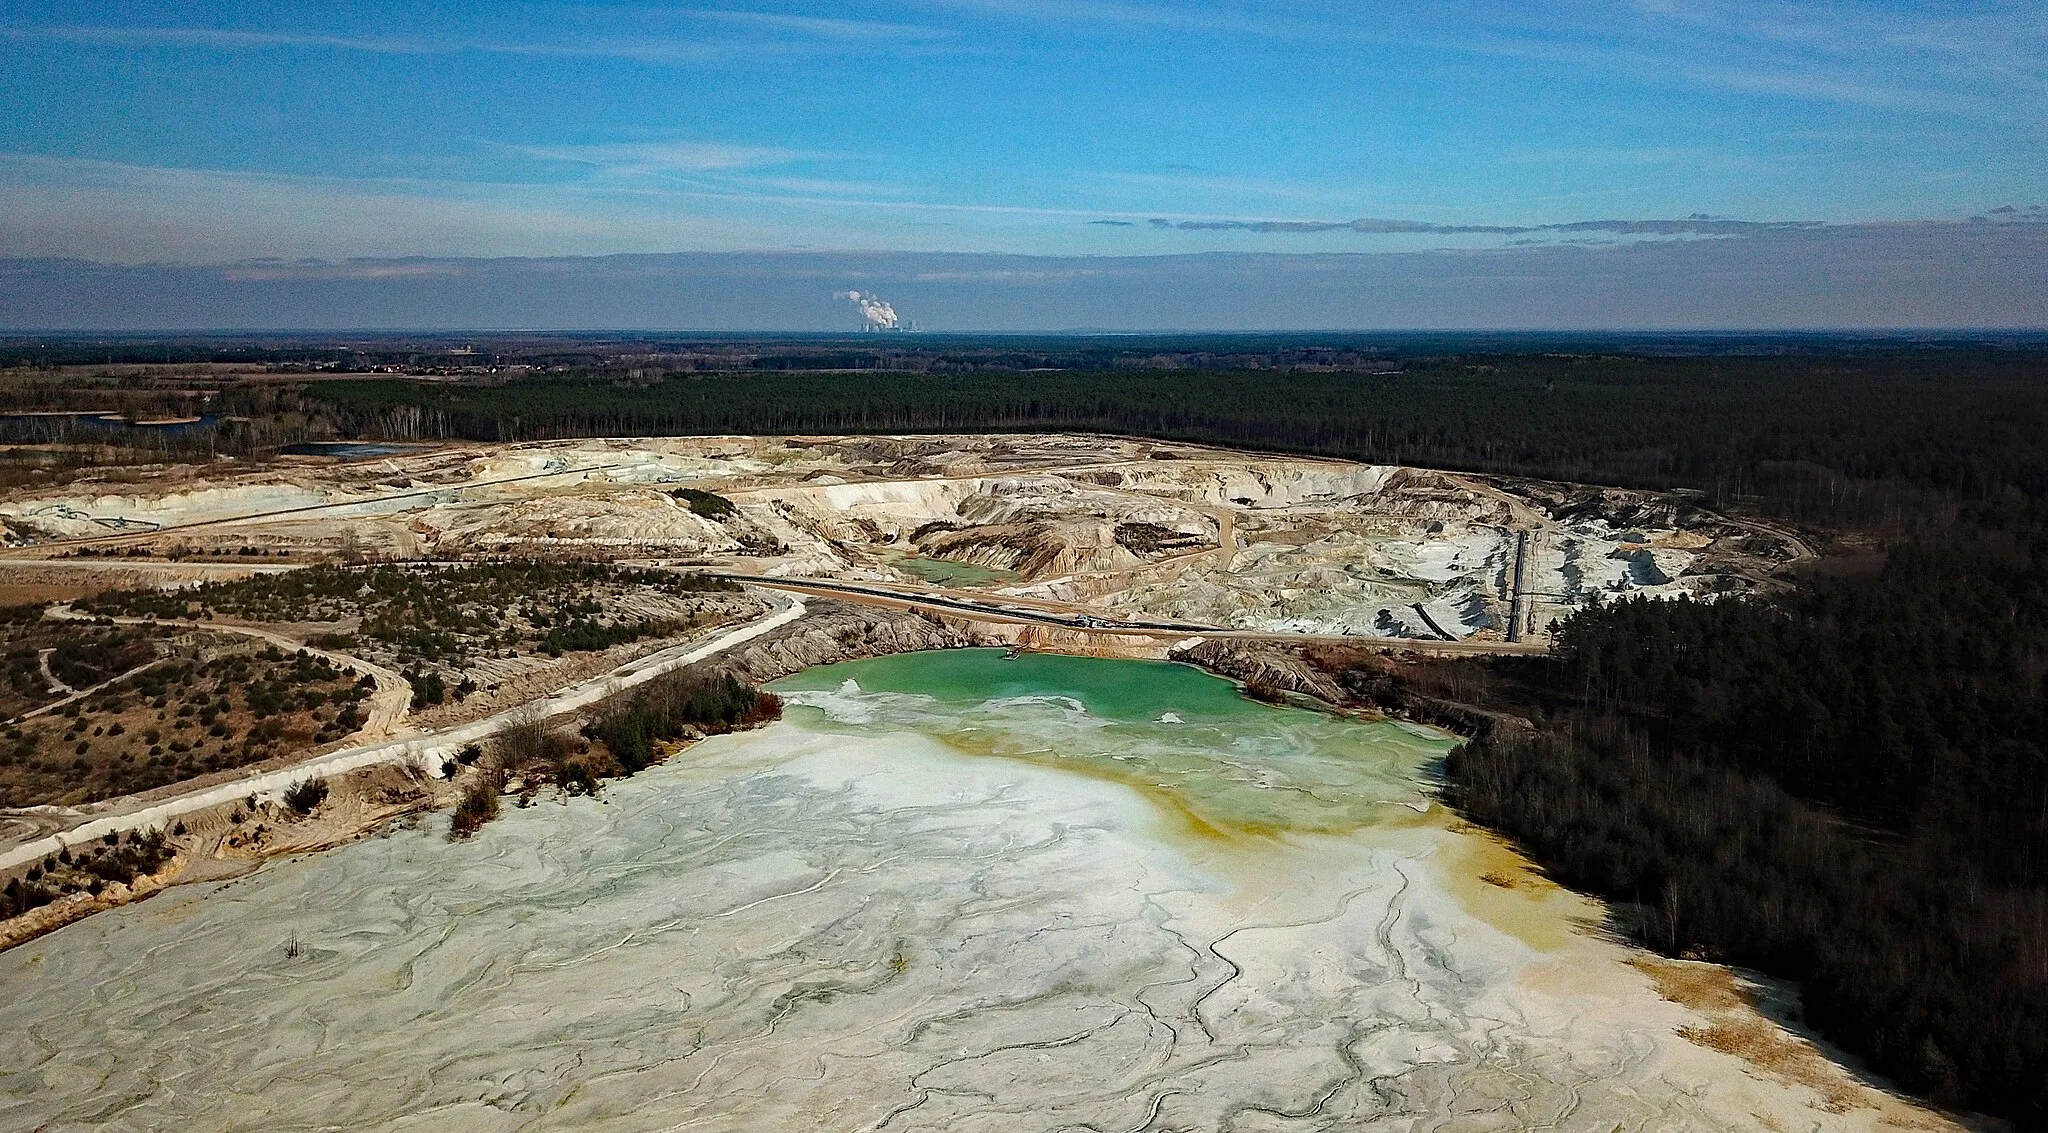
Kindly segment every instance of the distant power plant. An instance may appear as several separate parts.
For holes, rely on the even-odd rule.
[[[850,301],[856,305],[864,320],[864,330],[873,332],[902,331],[906,329],[892,305],[875,294],[852,290],[836,293],[835,298]]]

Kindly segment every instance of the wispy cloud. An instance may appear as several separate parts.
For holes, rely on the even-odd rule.
[[[1071,281],[1103,277],[1118,274],[1115,268],[1101,265],[1024,268],[1011,267],[976,270],[938,270],[920,271],[908,277],[912,281],[923,283],[1038,283]]]
[[[1633,3],[1539,3],[1495,9],[1374,8],[1309,0],[1269,5],[1255,11],[1093,0],[925,0],[938,7],[1068,30],[1089,26],[1369,47],[1389,46],[1553,64],[1660,84],[1903,110],[1952,111],[1997,109],[1996,101],[1962,93],[1987,76],[2033,92],[2048,90],[2048,67],[2041,57],[2048,21],[2032,6],[2009,6],[1991,14],[1861,15],[1836,4],[1817,15],[1807,6],[1638,0]],[[1937,76],[1926,64],[1928,52],[1947,53],[1968,72]]]
[[[891,247],[907,251],[1042,252],[1085,248],[1109,255],[1244,248],[1238,237],[1297,237],[1284,248],[1363,252],[1498,248],[1522,241],[1555,245],[1574,241],[1693,242],[1868,230],[1874,227],[1694,215],[1678,219],[1597,219],[1557,223],[1449,223],[1386,217],[1344,220],[1151,215],[1073,207],[856,196],[851,191],[898,192],[896,187],[822,181],[849,194],[815,191],[814,179],[759,176],[789,151],[669,142],[656,156],[666,164],[704,171],[635,182],[483,183],[416,178],[347,178],[152,166],[0,153],[0,256],[61,256],[113,262],[215,262],[266,257],[554,256],[652,252]],[[1987,211],[1985,224],[2040,224],[2046,218],[2035,202],[2022,202]]]
[[[0,26],[0,35],[13,40],[39,40],[68,43],[142,47],[159,46],[228,49],[255,49],[281,47],[311,47],[388,54],[426,54],[468,49],[530,52],[531,46],[482,42],[440,41],[418,38],[378,36],[350,36],[296,32],[187,27]]]
[[[507,147],[533,157],[592,167],[623,174],[724,171],[774,166],[826,156],[776,147],[737,145],[696,141],[667,141],[663,142],[617,143],[565,146],[517,146]]]
[[[1330,198],[1330,187],[1274,178],[1211,173],[1197,170],[1174,170],[1166,172],[1103,172],[1090,175],[1098,182],[1144,189],[1165,189],[1242,197],[1249,196],[1307,201]]]
[[[861,206],[917,207],[912,187],[895,181],[812,175],[811,168],[862,160],[851,155],[787,148],[685,140],[675,141],[549,146],[489,144],[528,157],[585,170],[594,185],[653,185],[662,191],[726,200]]]
[[[1449,224],[1399,219],[1363,218],[1346,221],[1304,220],[1191,220],[1149,219],[1150,228],[1184,231],[1235,231],[1264,234],[1295,234],[1346,231],[1369,235],[1522,236],[1541,234],[1568,235],[1601,234],[1648,237],[1732,237],[1826,227],[1819,222],[1793,221],[1748,221],[1697,215],[1682,219],[1621,220],[1608,219],[1529,225]]]
[[[1745,62],[1702,63],[1700,59],[1735,59],[1727,44],[1669,42],[1661,38],[1616,40],[1599,37],[1543,38],[1481,29],[1469,36],[1431,39],[1426,45],[1433,50],[1536,62],[1620,76],[1659,85],[1676,85],[1743,94],[1766,94],[1806,101],[1850,104],[1902,110],[1964,110],[1966,99],[1945,90],[1877,81],[1866,71],[1844,72],[1804,58],[1751,59]]]
[[[449,328],[846,330],[845,311],[830,295],[851,282],[883,289],[928,326],[948,330],[1289,330],[1467,328],[1744,329],[1985,327],[2004,341],[2016,327],[2048,327],[2048,291],[2038,286],[2048,224],[1856,226],[1759,240],[1638,243],[1602,248],[1556,246],[1398,255],[1237,254],[1127,258],[879,253],[736,253],[617,257],[121,267],[65,261],[0,259],[0,329],[159,330],[181,328]]]
[[[1510,165],[1593,167],[1608,169],[1633,169],[1671,167],[1693,170],[1752,172],[1771,164],[1751,154],[1698,145],[1586,145],[1582,146],[1548,146],[1512,149],[1496,155],[1493,160]],[[1785,156],[1778,154],[1771,160],[1781,166]]]
[[[1189,5],[1180,6],[1121,3],[1114,0],[927,0],[936,7],[980,13],[984,15],[1041,22],[1050,27],[1068,27],[1082,23],[1090,23],[1148,27],[1187,32],[1213,32],[1265,36],[1294,33],[1309,30],[1304,23],[1277,12],[1266,12],[1253,16]]]
[[[1963,110],[1958,98],[1941,92],[1877,83],[1807,70],[1773,70],[1727,66],[1682,65],[1676,72],[1701,85],[1731,92],[1774,95],[1809,101],[1845,103],[1884,108],[1915,110]]]
[[[718,9],[664,11],[658,27],[613,25],[610,31],[566,31],[553,37],[533,38],[471,33],[366,35],[302,29],[145,26],[0,25],[0,38],[16,41],[140,48],[179,48],[224,51],[295,49],[341,51],[391,55],[443,55],[469,53],[539,57],[617,58],[649,63],[679,64],[731,60],[736,52],[814,54],[874,49],[892,44],[905,49],[927,50],[954,34],[949,30],[909,24]]]
[[[749,172],[794,155],[794,151],[670,142],[655,147],[562,147],[584,161],[612,157],[652,167],[700,169],[636,182],[620,178],[538,183],[484,182],[422,178],[354,178],[147,165],[0,152],[0,255],[71,256],[114,262],[199,262],[279,256],[554,255],[795,247],[1018,250],[1016,224],[984,223],[955,230],[955,219],[1017,222],[1050,232],[1073,220],[1135,218],[1085,209],[838,195],[818,191],[803,178],[760,177]],[[853,183],[831,187],[894,189]]]
[[[2032,4],[1930,6],[1919,11],[1893,6],[1704,0],[1688,3],[1636,0],[1648,30],[1692,37],[1723,46],[1722,55],[1735,52],[1802,64],[1778,80],[1803,96],[1794,79],[1811,83],[1814,97],[1836,97],[1841,72],[1891,74],[1894,84],[1878,88],[1887,99],[1915,92],[1924,98],[1955,81],[1967,86],[1987,82],[2036,93],[2048,91],[2048,10]],[[1749,88],[1778,94],[1779,86],[1757,82],[1753,68],[1735,67],[1728,76]],[[1868,85],[1850,81],[1845,101],[1874,101]],[[1703,68],[1702,74],[1719,77],[1717,68]]]
[[[222,270],[222,278],[239,281],[323,281],[328,280],[373,281],[409,280],[459,276],[465,273],[462,264],[446,260],[355,260],[335,262],[315,260],[298,262],[258,261],[229,265]]]
[[[180,27],[93,27],[15,26],[0,28],[0,36],[14,40],[131,47],[163,47],[223,50],[308,49],[395,55],[446,55],[468,53],[511,56],[613,58],[656,63],[702,62],[728,56],[732,46],[711,41],[655,37],[598,37],[552,40],[527,40],[483,37],[361,36],[292,31]]]
[[[222,50],[333,50],[405,55],[476,53],[526,56],[605,57],[679,66],[728,61],[741,54],[830,54],[850,51],[957,52],[999,50],[986,33],[1008,24],[1027,37],[1132,31],[1211,39],[1220,46],[1250,38],[1359,49],[1397,47],[1578,68],[1644,82],[1798,100],[1904,110],[2022,114],[1985,93],[1985,84],[2034,99],[2048,92],[2048,19],[2036,5],[2005,5],[1989,10],[1916,13],[1752,2],[1545,4],[1445,14],[1425,7],[1364,10],[1328,0],[1283,0],[1253,8],[1136,3],[1120,0],[922,0],[949,17],[924,23],[728,8],[609,9],[544,36],[510,36],[457,28],[444,33],[369,34],[300,27],[242,27],[19,25],[0,28],[0,36],[19,41]]]
[[[728,25],[798,33],[819,37],[869,41],[875,40],[942,39],[958,34],[953,30],[905,23],[810,16],[740,10],[689,10],[680,14],[692,19]]]
[[[318,257],[588,254],[686,248],[780,247],[787,243],[768,218],[720,215],[632,199],[629,194],[593,194],[580,186],[487,184],[407,178],[341,178],[214,169],[165,167],[18,154],[0,154],[0,254],[78,257],[109,262],[201,262],[268,257]]]

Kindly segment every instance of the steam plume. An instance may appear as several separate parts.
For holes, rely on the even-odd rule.
[[[865,294],[855,289],[836,293],[835,298],[853,302],[859,309],[866,323],[866,329],[875,331],[899,329],[899,318],[892,305],[871,293]]]

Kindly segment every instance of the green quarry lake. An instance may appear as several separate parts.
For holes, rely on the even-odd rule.
[[[926,556],[898,555],[884,555],[891,566],[925,581],[939,585],[976,587],[1019,581],[1022,576],[1016,571]]]
[[[923,653],[819,667],[770,686],[823,717],[799,716],[806,726],[852,734],[881,722],[914,730],[965,754],[999,756],[1124,784],[1202,830],[1219,835],[1343,831],[1409,815],[1428,806],[1419,781],[1422,770],[1451,749],[1451,738],[1395,724],[1364,724],[1247,700],[1227,681],[1184,665],[975,649]]]

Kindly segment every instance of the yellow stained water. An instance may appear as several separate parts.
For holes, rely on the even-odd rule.
[[[1249,701],[1228,682],[1189,667],[1165,663],[1035,654],[1007,657],[999,650],[960,650],[901,655],[813,669],[775,684],[807,727],[861,731],[881,726],[919,732],[965,754],[1011,759],[1126,786],[1148,798],[1190,836],[1208,839],[1263,839],[1289,834],[1340,835],[1403,821],[1430,805],[1421,773],[1453,745],[1451,737],[1422,734],[1388,723],[1365,723]]]
[[[813,669],[776,684],[806,727],[855,731],[896,727],[920,732],[967,756],[1011,760],[1126,787],[1154,808],[1160,836],[1216,868],[1266,869],[1258,854],[1290,854],[1322,837],[1417,848],[1441,886],[1472,914],[1542,952],[1565,947],[1578,927],[1598,919],[1598,906],[1548,881],[1511,847],[1460,820],[1431,798],[1425,772],[1455,744],[1455,738],[1389,722],[1363,722],[1246,700],[1229,682],[1183,665],[1037,654],[1008,657],[998,650],[962,650],[901,655]]]

